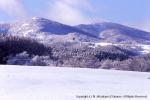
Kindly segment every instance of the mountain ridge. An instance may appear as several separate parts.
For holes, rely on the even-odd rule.
[[[143,42],[144,40],[148,40],[149,42],[150,38],[150,32],[146,32],[142,30],[138,29],[123,25],[115,23],[109,22],[100,22],[102,23],[88,24],[81,24],[74,27],[76,27],[84,31],[87,31],[91,33],[96,33],[94,34],[101,38],[110,38],[106,36],[107,33],[109,37],[110,35],[111,37],[111,33],[113,33],[112,35],[121,35],[121,37],[114,37],[117,38],[121,39],[124,35],[125,38],[123,39],[128,38],[130,40],[135,40],[139,42]],[[120,41],[115,41],[118,42]]]
[[[0,24],[0,33],[9,34],[9,35],[13,35],[36,38],[44,39],[44,41],[46,37],[48,38],[47,41],[55,40],[60,41],[58,40],[67,41],[73,41],[74,38],[77,41],[81,41],[88,42],[92,41],[93,42],[102,42],[121,43],[150,43],[150,33],[137,29],[126,26],[120,24],[109,22],[104,22],[92,24],[82,24],[75,26],[71,26],[67,25],[54,21],[45,18],[35,17],[26,21],[18,22],[11,24]]]

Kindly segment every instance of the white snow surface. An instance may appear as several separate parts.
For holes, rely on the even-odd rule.
[[[72,68],[52,67],[22,66],[18,66],[0,65],[0,100],[150,100],[150,73],[142,72],[137,72],[119,71],[113,70],[93,69],[88,69]],[[93,97],[85,98],[79,98],[76,96],[85,96],[85,95],[89,96],[93,95],[98,96],[123,96],[120,98],[91,98]],[[148,97],[134,98],[127,98],[123,97],[125,95],[142,96],[146,96]]]

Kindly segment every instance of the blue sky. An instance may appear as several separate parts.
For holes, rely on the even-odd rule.
[[[123,21],[135,21],[148,20],[150,17],[150,0],[97,0],[97,2],[95,2],[95,4],[96,6],[101,5],[99,6],[103,5],[101,6],[105,8],[102,8],[102,11],[98,14],[96,14],[100,17],[105,18],[109,20],[122,22]]]
[[[141,27],[149,29],[150,23],[150,0],[0,0],[0,22],[12,22],[18,20],[27,19],[36,16],[48,18],[53,20],[67,24],[74,25],[82,23],[87,23],[103,21],[108,21],[125,24],[133,26],[143,28]]]

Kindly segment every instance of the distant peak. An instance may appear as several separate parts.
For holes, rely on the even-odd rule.
[[[100,22],[96,22],[85,24],[78,24],[81,25],[97,25],[110,24],[114,24],[111,22],[106,21],[102,21]]]
[[[50,19],[39,17],[33,17],[32,20],[35,21],[52,21]]]
[[[43,19],[41,17],[35,17],[31,18],[34,20]]]
[[[46,18],[38,17],[34,17],[30,20],[37,22],[44,22],[55,23],[59,23],[57,22]]]
[[[97,25],[108,24],[117,24],[112,22],[106,21],[104,22],[99,22],[93,23],[93,25]]]

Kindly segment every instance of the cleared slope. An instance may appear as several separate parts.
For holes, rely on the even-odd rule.
[[[81,99],[82,100],[81,98],[76,98],[76,96],[93,95],[103,95],[107,96],[114,95],[119,96],[130,95],[149,96],[146,98],[132,98],[132,100],[149,100],[150,98],[150,81],[149,76],[150,78],[150,73],[130,72],[121,71],[107,70],[86,69],[82,69],[64,68],[48,67],[16,66],[5,66],[1,65],[0,68],[0,100],[77,100]],[[113,99],[108,98],[107,100],[129,100],[129,98],[123,98],[123,97],[119,99]],[[92,99],[93,100],[105,100],[105,99],[106,98],[94,98],[96,99]],[[91,97],[86,99],[91,100]]]

